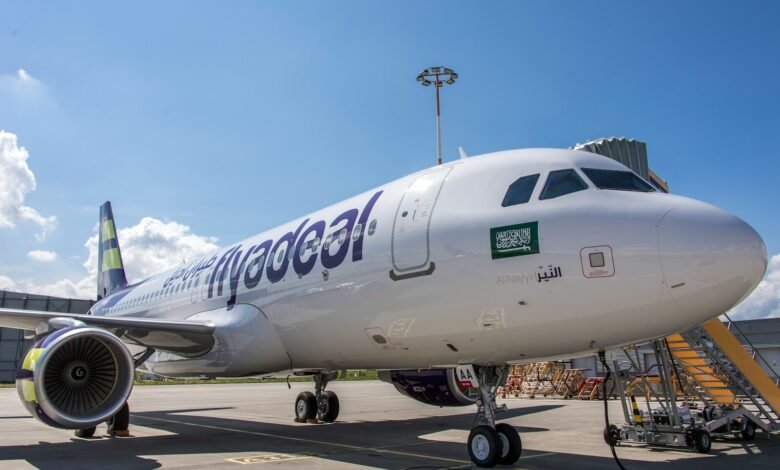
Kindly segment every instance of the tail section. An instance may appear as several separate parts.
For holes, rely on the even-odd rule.
[[[97,299],[99,300],[117,290],[127,286],[127,281],[118,241],[111,203],[107,201],[100,208],[99,246],[98,247],[98,286]]]

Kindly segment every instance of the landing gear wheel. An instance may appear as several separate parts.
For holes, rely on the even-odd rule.
[[[496,430],[486,425],[480,425],[471,430],[468,440],[468,451],[472,462],[478,466],[490,468],[495,466],[499,462],[502,452],[501,440]]]
[[[501,451],[499,459],[499,463],[503,465],[513,465],[519,458],[522,451],[522,444],[519,434],[514,427],[505,423],[500,423],[496,425],[496,431],[501,442]]]
[[[613,447],[617,445],[620,439],[620,433],[618,428],[614,425],[610,425],[609,427],[605,427],[603,432],[603,436],[606,443],[611,447]]]
[[[125,437],[129,435],[129,421],[130,417],[128,404],[126,402],[119,411],[107,421],[108,427],[108,434],[114,436]]]
[[[755,439],[755,435],[756,431],[755,426],[752,422],[748,421],[745,426],[745,427],[741,432],[742,438],[746,441],[752,441]]]
[[[328,422],[334,422],[338,416],[339,412],[339,401],[337,395],[331,391],[325,391],[319,396],[318,411],[318,416],[321,421]]]
[[[711,436],[706,430],[700,429],[694,432],[694,447],[697,453],[708,453],[711,448]]]
[[[95,426],[92,427],[83,429],[78,429],[73,432],[76,437],[85,438],[93,437],[96,430]]]
[[[306,391],[301,393],[296,397],[295,408],[295,418],[296,422],[306,422],[313,419],[317,416],[317,405],[315,395],[310,392]]]

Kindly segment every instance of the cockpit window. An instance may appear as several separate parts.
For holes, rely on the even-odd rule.
[[[560,170],[550,172],[544,187],[539,198],[541,200],[551,199],[575,192],[587,189],[587,186],[577,173],[572,169]]]
[[[598,169],[582,168],[582,170],[588,178],[592,181],[594,185],[600,189],[646,192],[652,192],[656,190],[653,187],[631,171],[625,171]]]
[[[505,207],[526,203],[529,201],[540,175],[538,173],[533,175],[525,176],[518,179],[510,185],[506,193],[502,202],[502,206]]]

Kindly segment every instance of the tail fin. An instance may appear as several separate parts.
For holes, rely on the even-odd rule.
[[[98,286],[97,299],[99,300],[111,293],[119,289],[127,286],[127,281],[120,251],[111,204],[108,200],[100,208],[99,246],[98,247]]]

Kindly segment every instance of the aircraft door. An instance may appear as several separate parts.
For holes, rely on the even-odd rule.
[[[392,236],[392,254],[393,268],[390,273],[392,279],[397,280],[431,274],[436,266],[430,259],[430,248],[429,231],[432,214],[443,184],[452,167],[447,167],[434,170],[416,177],[405,190],[398,207],[394,222]]]

